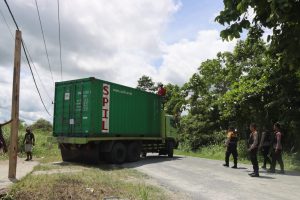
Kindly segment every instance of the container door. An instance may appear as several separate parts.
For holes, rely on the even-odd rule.
[[[67,136],[69,136],[71,132],[70,129],[70,125],[72,122],[72,120],[70,120],[70,113],[72,105],[72,90],[71,85],[64,85],[63,87],[62,85],[61,91],[63,92],[61,96],[62,99],[60,99],[62,106],[62,110],[61,108],[62,114],[61,112],[62,118],[62,125],[61,129],[62,131],[62,135]]]
[[[73,90],[74,88],[74,99],[73,104],[74,102],[74,108],[72,111],[71,116],[72,116],[74,120],[74,124],[72,124],[71,129],[73,134],[77,136],[84,136],[88,134],[89,132],[90,113],[89,112],[90,101],[89,101],[91,93],[91,89],[90,84],[89,82],[80,82],[82,83],[75,84]]]

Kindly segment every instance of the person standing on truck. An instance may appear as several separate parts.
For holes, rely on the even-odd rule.
[[[161,97],[162,104],[162,108],[164,108],[165,98],[166,93],[166,89],[164,88],[162,83],[161,82],[158,86],[158,90],[157,95]]]
[[[7,146],[3,135],[2,126],[9,124],[12,120],[10,120],[4,123],[0,124],[0,153],[6,153],[7,151]]]
[[[27,155],[27,159],[25,161],[33,160],[32,159],[32,148],[35,144],[35,139],[34,135],[29,127],[27,127],[26,130],[26,132],[23,142],[25,145],[25,151]]]
[[[257,157],[258,145],[258,135],[257,128],[255,123],[251,123],[250,126],[250,132],[251,130],[249,141],[248,139],[248,144],[249,146],[248,151],[250,156],[251,162],[253,166],[253,173],[248,174],[252,177],[259,177],[259,170]]]
[[[234,166],[231,167],[237,169],[237,160],[238,156],[237,147],[238,138],[237,137],[237,133],[233,127],[229,127],[227,134],[227,139],[225,143],[225,145],[227,148],[225,155],[225,164],[222,165],[229,168],[229,159],[231,154],[233,155],[234,161]]]
[[[281,131],[281,127],[279,123],[277,123],[279,122],[275,123],[273,127],[275,135],[274,133],[274,137],[273,143],[272,158],[272,162],[271,167],[269,171],[269,172],[274,173],[275,173],[276,163],[277,160],[280,165],[281,170],[280,173],[284,174],[284,166],[282,158],[282,139],[283,135]]]
[[[164,97],[166,94],[166,89],[162,86],[164,85],[160,83],[158,86],[158,90],[157,94],[160,96]]]
[[[262,134],[260,142],[259,149],[260,149],[264,159],[263,164],[262,169],[266,169],[266,166],[268,162],[271,166],[271,160],[268,155],[269,155],[269,153],[271,145],[271,135],[270,131],[266,130],[265,129],[262,133]]]

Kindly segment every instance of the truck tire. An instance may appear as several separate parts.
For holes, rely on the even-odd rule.
[[[146,158],[147,154],[147,152],[142,152],[141,155],[143,158]]]
[[[140,158],[141,151],[141,147],[140,143],[136,142],[133,142],[129,143],[127,150],[126,161],[130,162],[134,162],[139,160]]]
[[[172,141],[168,141],[167,148],[167,152],[169,153],[167,153],[169,158],[173,158],[174,148],[174,142]]]
[[[59,144],[59,146],[61,153],[62,160],[65,162],[69,162],[74,161],[75,157],[74,159],[74,154],[70,148],[68,144]]]
[[[126,146],[121,142],[116,142],[118,143],[115,143],[113,147],[111,152],[110,153],[110,161],[114,164],[121,164],[125,161],[127,152]]]

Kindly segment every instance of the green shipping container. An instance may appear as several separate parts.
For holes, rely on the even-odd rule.
[[[162,115],[161,106],[161,98],[155,94],[109,82],[93,78],[82,79],[55,83],[55,90],[54,121],[54,128],[53,135],[56,137],[91,137],[95,138],[122,137],[137,137],[154,138],[161,137],[161,119]]]

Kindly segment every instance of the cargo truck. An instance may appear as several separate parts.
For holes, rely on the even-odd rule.
[[[172,115],[166,115],[162,107],[162,98],[155,94],[128,87],[91,77],[89,78],[60,82],[55,83],[55,96],[54,111],[53,134],[59,145],[63,161],[88,162],[97,162],[102,159],[111,163],[120,164],[124,162],[130,162],[137,161],[141,156],[145,156],[149,152],[158,153],[169,157],[173,157],[173,149],[177,147],[177,135]]]

